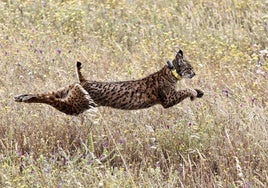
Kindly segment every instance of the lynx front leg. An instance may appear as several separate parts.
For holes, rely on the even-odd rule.
[[[25,94],[17,96],[14,98],[16,102],[35,103],[44,103],[52,106],[58,110],[66,114],[71,115],[77,115],[91,108],[96,106],[96,105],[84,88],[79,84],[73,84],[71,85],[55,92],[44,94]]]
[[[173,106],[177,104],[187,98],[188,98],[189,96],[192,101],[196,98],[200,98],[203,96],[204,92],[198,89],[187,89],[176,91],[175,89],[171,89],[169,90],[164,90],[161,94],[161,103],[164,108],[168,108]]]

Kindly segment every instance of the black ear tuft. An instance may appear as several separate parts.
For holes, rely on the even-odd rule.
[[[178,58],[183,59],[183,51],[181,50],[179,50],[176,56]]]
[[[81,68],[82,64],[81,62],[77,62],[77,66],[76,64],[77,68]]]

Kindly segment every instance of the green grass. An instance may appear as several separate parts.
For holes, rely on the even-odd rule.
[[[0,1],[0,174],[0,187],[246,187],[268,187],[268,134],[267,130],[268,120],[268,87],[267,83],[268,73],[267,57],[268,31],[268,5],[266,0],[226,1],[164,1],[100,1],[96,2],[78,1]],[[86,113],[79,117],[67,116],[45,105],[33,104],[16,104],[13,99],[15,95],[23,93],[51,91],[77,81],[75,70],[76,61],[84,62],[83,71],[89,80],[117,81],[141,78],[162,68],[168,59],[172,59],[178,49],[182,49],[194,67],[197,75],[193,79],[180,81],[179,87],[201,88],[205,93],[204,97],[193,102],[186,100],[170,109],[164,109],[160,106],[134,111],[124,111],[108,108],[99,108],[97,112]]]

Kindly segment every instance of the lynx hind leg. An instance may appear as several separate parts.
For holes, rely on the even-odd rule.
[[[82,63],[81,62],[77,62],[76,67],[78,79],[80,83],[86,81],[86,80],[82,74],[81,71],[82,67]]]
[[[66,103],[66,106],[59,110],[67,114],[72,115],[77,115],[84,112],[84,111],[88,110],[97,106],[86,90],[79,84],[75,84],[74,86],[69,92],[67,96],[67,97],[62,101]],[[60,98],[59,100],[61,100]]]
[[[54,102],[55,102],[55,98],[66,98],[66,97],[70,91],[74,86],[76,84],[73,84],[66,87],[59,89],[59,90],[47,93],[39,94],[22,94],[14,97],[15,102],[35,103],[43,103],[50,104]]]
[[[62,112],[69,115],[76,115],[80,114],[89,109],[90,109],[97,106],[96,105],[85,89],[79,84],[76,83],[69,86],[61,89],[55,92],[53,92],[46,94],[25,94],[19,95],[15,97],[14,98],[16,102],[35,103],[42,103],[50,105]]]

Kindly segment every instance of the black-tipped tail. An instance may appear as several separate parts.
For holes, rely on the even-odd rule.
[[[76,65],[78,69],[81,69],[82,67],[82,63],[78,61],[77,60],[77,64]]]
[[[77,76],[80,83],[85,82],[83,81],[87,81],[86,80],[83,76],[81,72],[82,64],[81,62],[77,61],[76,68],[77,66]]]

